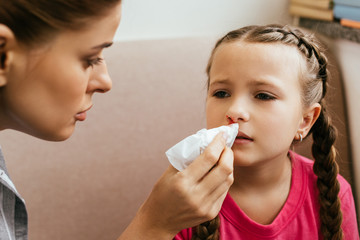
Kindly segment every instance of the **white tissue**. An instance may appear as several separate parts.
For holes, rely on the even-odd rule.
[[[231,148],[236,138],[238,131],[239,125],[236,123],[229,125],[211,129],[200,129],[197,133],[190,136],[184,139],[166,151],[166,155],[171,164],[178,170],[181,171],[185,169],[193,161],[199,156],[210,143],[219,132],[223,132],[226,139],[226,145]]]

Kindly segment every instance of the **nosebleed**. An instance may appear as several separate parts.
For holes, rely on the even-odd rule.
[[[207,129],[202,129],[192,135],[187,137],[166,151],[166,155],[169,161],[177,170],[181,171],[185,169],[189,165],[200,155],[211,142],[218,133],[223,132],[226,140],[226,144],[228,147],[232,147],[238,133],[239,124],[235,123],[227,126],[222,126],[217,128]]]

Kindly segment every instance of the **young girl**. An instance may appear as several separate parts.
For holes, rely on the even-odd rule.
[[[86,120],[86,112],[93,106],[92,97],[94,93],[104,93],[110,90],[112,84],[101,52],[112,44],[112,39],[119,24],[121,12],[121,0],[0,0],[0,129],[14,129],[42,139],[57,141],[65,140],[71,136],[77,122]],[[232,168],[233,155],[230,149],[226,150],[223,138],[219,136],[188,170],[180,174],[171,166],[160,179],[132,222],[122,235],[120,239],[170,239],[181,229],[201,223],[215,217],[232,182],[232,171],[221,171]],[[28,239],[27,214],[25,204],[9,177],[3,157],[0,150],[0,240]],[[209,205],[198,211],[204,201]],[[216,162],[220,162],[215,168],[211,168]]]
[[[318,43],[312,36],[307,35],[296,29],[277,25],[249,26],[228,33],[216,43],[207,67],[208,81],[208,92],[206,105],[207,127],[211,128],[234,123],[239,123],[239,132],[232,149],[234,153],[234,181],[224,202],[219,215],[213,220],[200,225],[195,228],[181,231],[174,239],[248,239],[359,239],[354,201],[350,186],[343,177],[338,175],[338,167],[335,161],[336,152],[334,145],[336,134],[327,113],[324,99],[327,89],[328,77],[327,60]],[[291,146],[312,133],[314,139],[312,150],[314,162],[291,151]]]

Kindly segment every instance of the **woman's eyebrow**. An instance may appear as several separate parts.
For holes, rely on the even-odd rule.
[[[104,43],[103,43],[99,45],[93,47],[92,49],[101,49],[110,47],[113,43],[114,42],[106,42]]]

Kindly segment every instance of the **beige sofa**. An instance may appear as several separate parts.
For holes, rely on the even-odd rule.
[[[10,173],[19,191],[26,200],[29,214],[30,240],[113,240],[119,235],[134,215],[137,209],[147,196],[155,182],[168,165],[164,152],[174,144],[186,136],[205,126],[205,113],[204,108],[206,88],[205,66],[216,37],[137,41],[133,42],[118,42],[105,54],[113,80],[113,90],[104,95],[97,94],[94,99],[94,106],[90,112],[86,121],[78,124],[75,134],[68,141],[55,143],[43,141],[8,129],[0,134],[0,140]],[[341,115],[338,122],[342,130],[341,153],[345,162],[343,172],[346,177],[351,180],[347,161],[350,157],[346,132],[341,88],[336,87],[337,94],[332,94],[337,103],[335,112]]]

